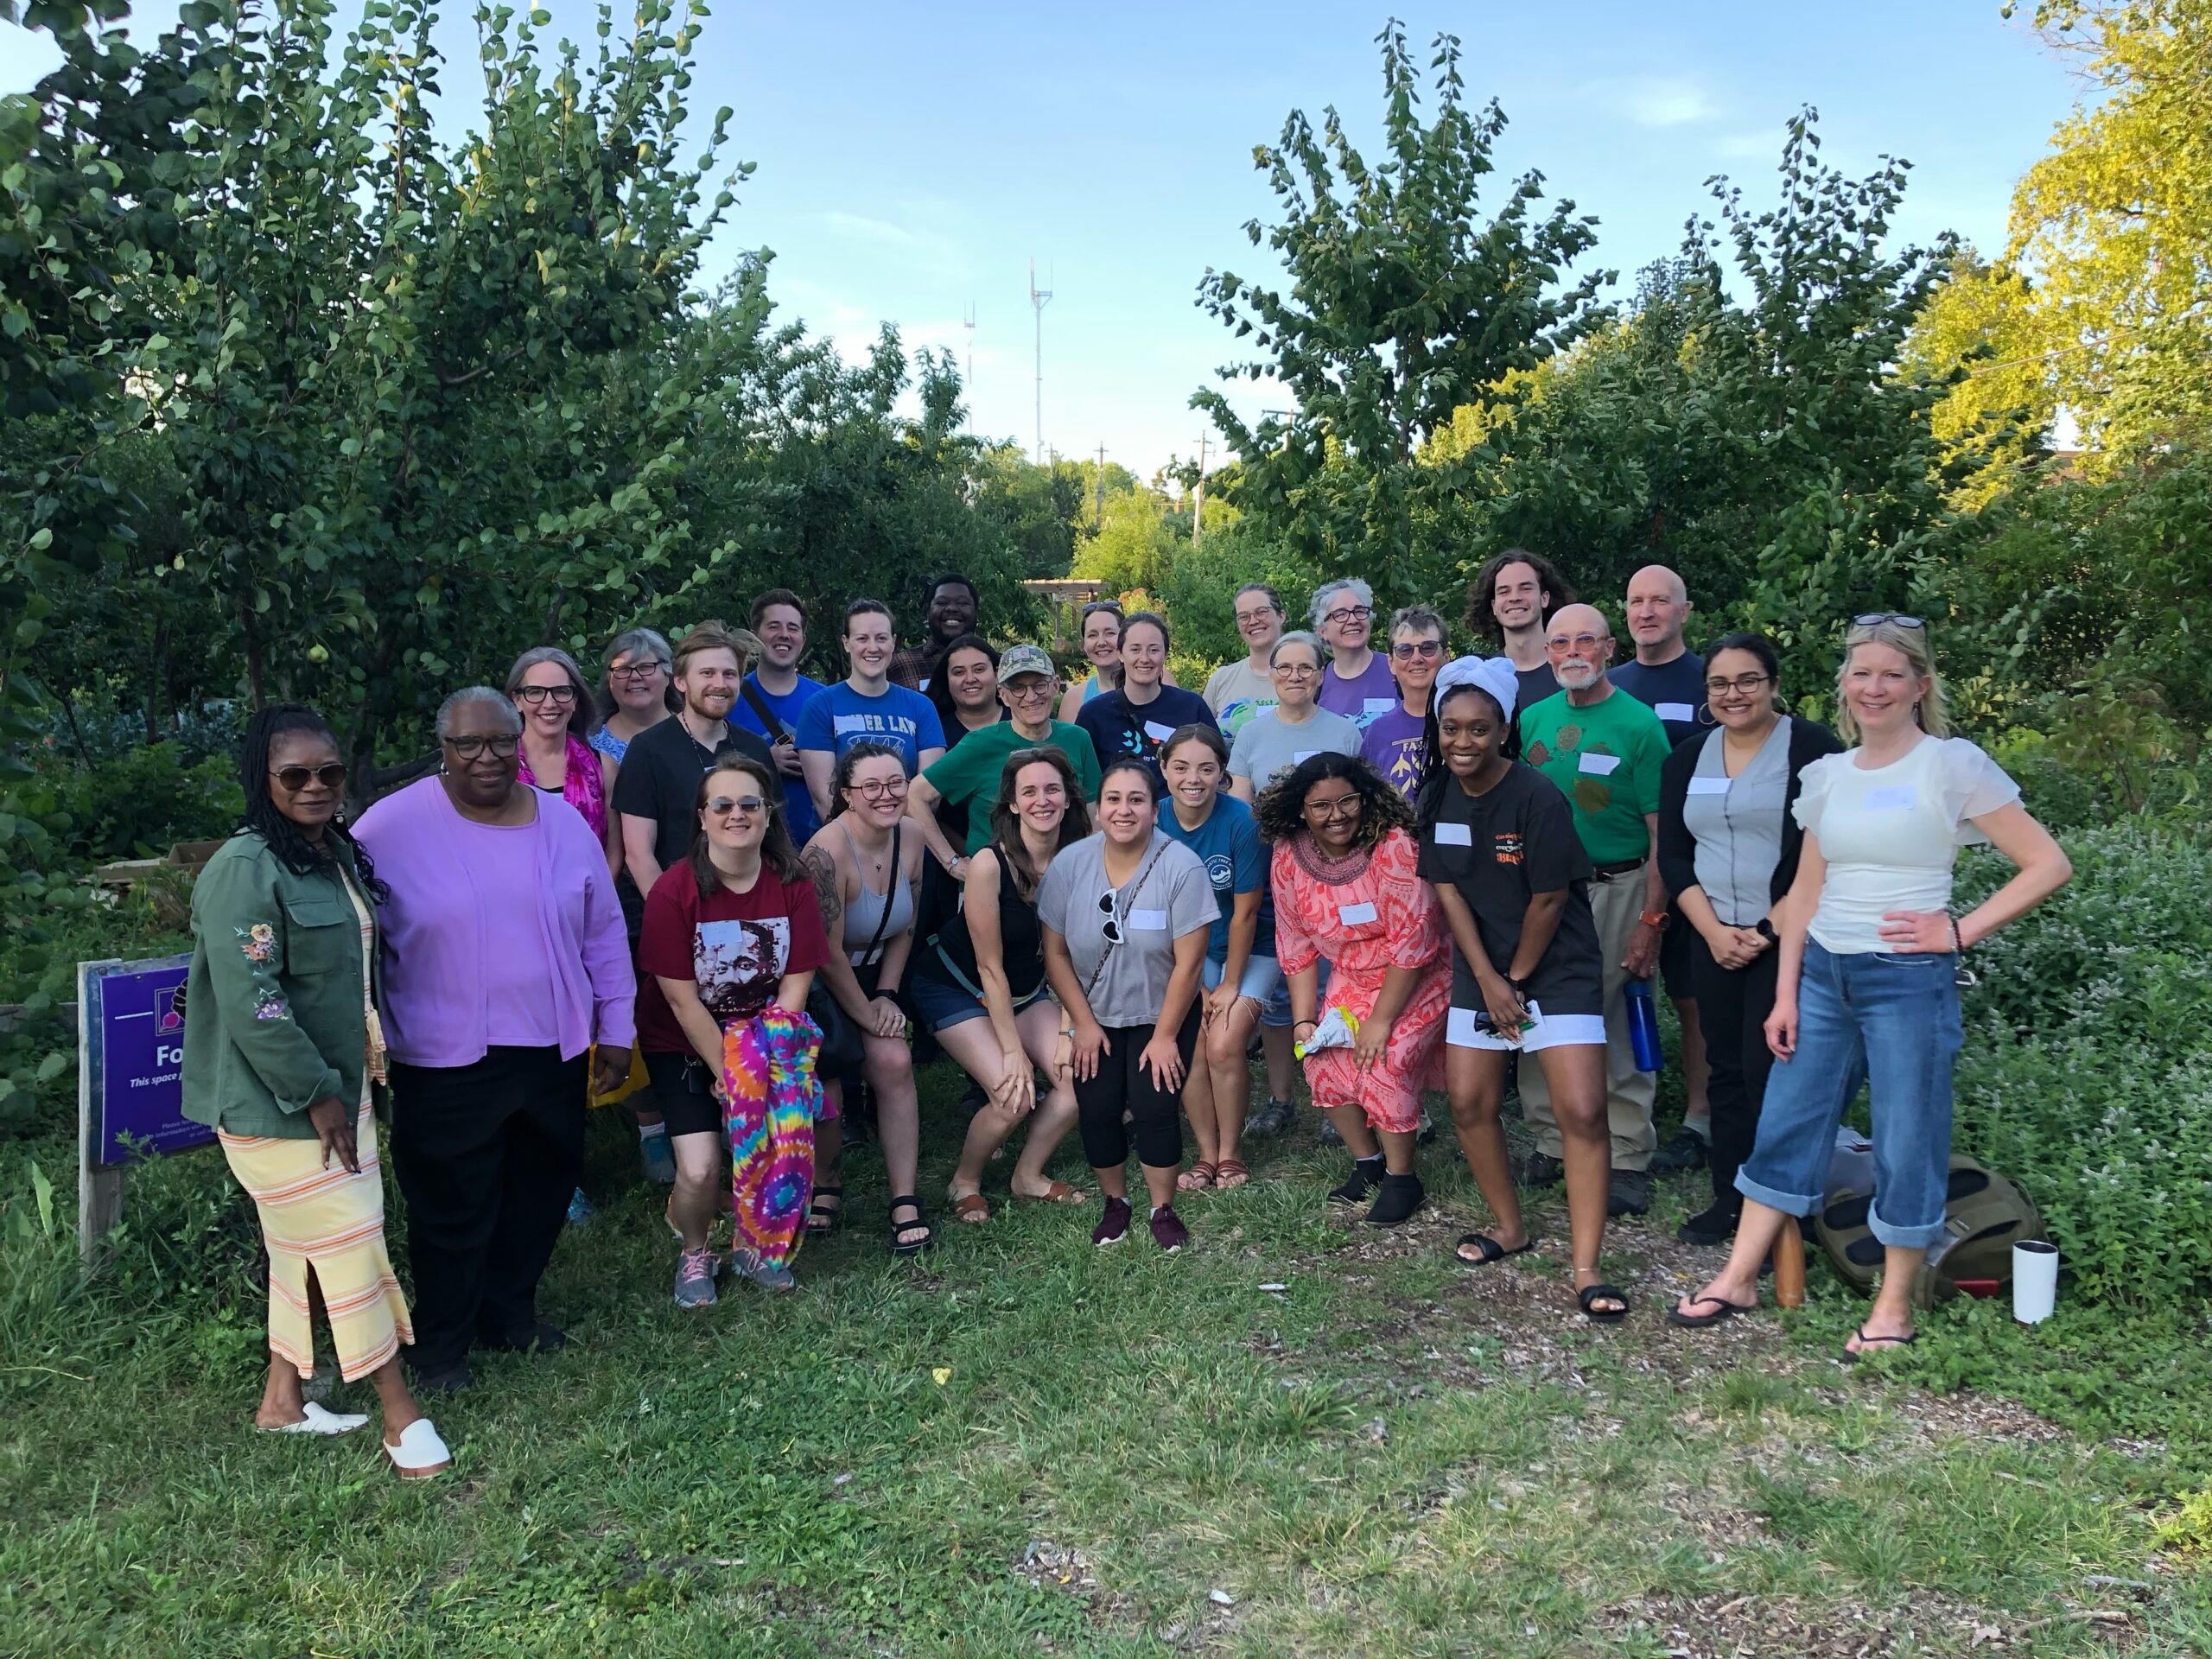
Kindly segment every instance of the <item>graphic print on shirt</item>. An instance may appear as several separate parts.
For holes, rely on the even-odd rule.
[[[1500,832],[1493,837],[1494,857],[1498,863],[1518,866],[1523,861],[1524,843],[1522,836],[1517,832]]]
[[[774,994],[790,957],[791,925],[787,916],[767,918],[699,922],[693,931],[694,979],[704,1007],[721,1025],[757,1015]]]
[[[1224,852],[1215,852],[1205,856],[1204,862],[1211,886],[1217,893],[1230,892],[1234,881],[1234,864],[1230,855]]]
[[[840,755],[853,744],[864,740],[882,741],[903,750],[912,750],[919,725],[913,716],[864,711],[847,714],[832,714],[836,753]]]

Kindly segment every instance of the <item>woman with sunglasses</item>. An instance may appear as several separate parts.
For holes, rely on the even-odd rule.
[[[677,1178],[664,1213],[680,1243],[672,1296],[679,1308],[713,1306],[719,1260],[709,1245],[727,1132],[726,1034],[773,1008],[800,1017],[814,976],[828,958],[815,888],[783,822],[781,779],[772,766],[741,752],[724,751],[699,781],[694,837],[687,858],[665,870],[648,896],[638,960],[648,979],[639,1006],[639,1039],[676,1158]],[[734,1229],[750,1245],[734,1252],[731,1266],[763,1289],[788,1290],[794,1281],[785,1261],[805,1217],[811,1170],[810,1135],[804,1163],[768,1181],[747,1177],[773,1173],[769,1160],[744,1160],[734,1173]]]
[[[802,861],[813,885],[827,947],[820,973],[839,1007],[861,1034],[862,1058],[859,1068],[825,1079],[824,1123],[815,1141],[816,1188],[809,1231],[827,1232],[842,1205],[838,1121],[846,1090],[865,1079],[876,1102],[878,1131],[894,1196],[891,1202],[891,1248],[896,1255],[916,1255],[932,1241],[915,1188],[918,1137],[917,1090],[900,993],[912,946],[925,852],[922,837],[906,819],[909,788],[903,753],[890,744],[862,739],[838,755],[830,791],[831,817],[805,848]]]
[[[1335,1125],[1356,1160],[1351,1177],[1328,1195],[1334,1203],[1373,1202],[1366,1218],[1371,1225],[1398,1225],[1419,1210],[1425,1194],[1414,1166],[1422,1089],[1441,1086],[1440,1050],[1451,988],[1449,946],[1434,894],[1418,874],[1412,809],[1359,758],[1326,751],[1308,756],[1262,791],[1255,810],[1262,834],[1271,842],[1278,958],[1289,985],[1294,1021],[1314,1103]],[[1324,1011],[1319,963],[1330,963],[1325,1002],[1354,1028],[1347,1046],[1312,1046]]]
[[[1041,744],[1013,752],[1003,765],[988,814],[990,840],[969,857],[959,906],[916,954],[906,983],[917,1019],[984,1092],[984,1102],[971,1119],[948,1193],[961,1221],[980,1224],[991,1217],[981,1185],[986,1166],[1026,1118],[1031,1127],[1008,1183],[1016,1200],[1081,1205],[1088,1195],[1044,1170],[1077,1116],[1071,1076],[1059,1051],[1062,1012],[1048,994],[1037,892],[1053,858],[1086,837],[1090,826],[1078,772],[1064,748]],[[1049,1089],[1040,1100],[1034,1082],[1039,1065],[1046,1071]]]
[[[1427,771],[1427,737],[1431,693],[1446,652],[1446,628],[1440,614],[1426,606],[1410,606],[1394,613],[1389,627],[1389,660],[1398,692],[1397,704],[1366,723],[1363,734],[1361,756],[1404,798],[1412,801]]]
[[[1971,741],[1951,735],[1924,624],[1917,618],[1877,613],[1854,619],[1839,674],[1838,735],[1854,747],[1808,765],[1793,813],[1804,833],[1796,878],[1776,913],[1779,963],[1765,1034],[1775,1059],[1752,1150],[1735,1177],[1745,1203],[1728,1262],[1718,1276],[1669,1312],[1674,1323],[1697,1327],[1717,1323],[1757,1306],[1759,1269],[1789,1219],[1818,1208],[1836,1125],[1863,1081],[1868,1084],[1877,1192],[1869,1223],[1886,1256],[1873,1308],[1845,1347],[1845,1357],[1914,1341],[1913,1294],[1928,1247],[1942,1236],[1952,1122],[1952,1070],[1961,1035],[1959,984],[1966,951],[2040,903],[2071,877],[2068,856],[2020,804],[2018,786]],[[1987,842],[2016,866],[2016,875],[1970,912],[1950,909],[1957,848]]]
[[[1711,1205],[1677,1230],[1682,1241],[1704,1245],[1725,1243],[1735,1230],[1742,1203],[1734,1176],[1753,1145],[1772,1060],[1764,1027],[1774,1003],[1778,967],[1774,914],[1796,877],[1804,834],[1794,814],[1808,766],[1841,749],[1836,736],[1823,726],[1780,711],[1777,652],[1759,634],[1729,633],[1707,649],[1703,674],[1709,730],[1677,746],[1662,766],[1657,843],[1662,876],[1690,932],[1690,969],[1709,1060]]]
[[[618,764],[624,760],[629,742],[641,732],[669,716],[680,704],[671,681],[671,648],[664,635],[648,627],[635,627],[618,635],[609,645],[604,660],[597,709],[602,722],[588,736],[593,747]]]
[[[254,1199],[269,1259],[268,1373],[255,1425],[263,1433],[335,1435],[365,1426],[366,1415],[334,1413],[303,1398],[302,1381],[314,1376],[313,1309],[322,1308],[342,1379],[368,1379],[380,1399],[385,1452],[402,1478],[427,1477],[448,1465],[449,1454],[401,1376],[400,1345],[413,1339],[409,1314],[385,1248],[373,1086],[385,1081],[385,1050],[374,1002],[377,903],[385,891],[369,859],[344,829],[341,806],[347,771],[328,726],[305,705],[276,704],[249,721],[239,758],[245,822],[210,859],[192,890],[194,952],[188,980],[182,1065],[183,1116],[214,1128],[233,1174]]]
[[[972,632],[961,635],[944,647],[925,692],[938,712],[948,751],[967,735],[1002,721],[1006,712],[997,696],[999,652],[981,635]]]
[[[1314,753],[1327,752],[1356,758],[1360,753],[1361,732],[1352,720],[1319,707],[1317,699],[1324,669],[1323,647],[1313,633],[1295,629],[1280,636],[1270,652],[1270,666],[1277,702],[1274,708],[1257,714],[1241,730],[1233,743],[1228,771],[1231,793],[1249,804],[1274,779]]]
[[[1060,721],[1073,724],[1085,702],[1101,692],[1116,689],[1121,683],[1120,641],[1122,610],[1118,601],[1096,601],[1084,605],[1080,613],[1079,645],[1083,656],[1093,665],[1090,676],[1069,685],[1057,715]]]
[[[383,912],[380,960],[393,1088],[392,1154],[408,1211],[410,1252],[417,1294],[412,1357],[419,1387],[467,1387],[469,1349],[552,1350],[564,1336],[537,1318],[536,1290],[557,1238],[582,1162],[587,1082],[607,1093],[628,1071],[637,989],[621,913],[601,844],[572,806],[518,781],[522,718],[501,691],[480,685],[452,694],[437,714],[441,771],[378,801],[355,830],[391,895]]]
[[[1093,1243],[1103,1248],[1126,1237],[1133,1213],[1126,1194],[1130,1124],[1150,1201],[1149,1229],[1161,1249],[1178,1251],[1189,1237],[1173,1205],[1182,1154],[1179,1095],[1191,1064],[1201,1021],[1199,994],[1207,942],[1218,909],[1205,866],[1196,854],[1160,831],[1157,773],[1134,755],[1108,760],[1103,769],[1097,833],[1058,854],[1046,872],[1037,899],[1047,976],[1065,1015],[1056,1063],[1071,1065],[1083,1141],[1105,1201]]]
[[[624,863],[618,817],[608,810],[617,766],[616,760],[591,747],[588,739],[598,722],[595,707],[580,667],[569,654],[557,646],[540,646],[524,652],[511,669],[504,690],[523,713],[524,727],[518,775],[521,782],[563,798],[576,810],[605,845],[611,874],[619,876]]]

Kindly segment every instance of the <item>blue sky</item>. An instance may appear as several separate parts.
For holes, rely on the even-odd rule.
[[[1172,454],[1193,454],[1202,423],[1187,399],[1234,351],[1227,333],[1192,305],[1197,281],[1210,264],[1251,274],[1262,267],[1240,227],[1273,201],[1249,152],[1276,137],[1289,110],[1335,105],[1370,155],[1381,105],[1375,35],[1387,11],[1319,3],[1071,6],[723,3],[703,29],[692,98],[703,122],[720,103],[734,108],[728,157],[759,164],[716,243],[720,265],[743,247],[775,250],[770,289],[785,310],[856,352],[889,320],[912,345],[969,349],[965,309],[975,307],[973,425],[1029,445],[1034,438],[1029,258],[1054,296],[1044,315],[1044,438],[1064,454],[1106,454],[1146,476]],[[1861,173],[1885,151],[1915,162],[1902,232],[1917,239],[1952,227],[1987,248],[2001,241],[2010,189],[2077,96],[2067,70],[1993,0],[1651,6],[1584,0],[1580,4],[1424,6],[1400,10],[1417,45],[1445,29],[1462,35],[1470,94],[1500,99],[1511,122],[1498,155],[1501,180],[1529,167],[1601,222],[1596,262],[1624,274],[1677,246],[1685,219],[1707,208],[1704,179],[1726,171],[1756,204],[1768,199],[1784,121],[1803,103],[1819,107],[1827,159]],[[43,44],[0,26],[0,91],[24,88],[45,65]],[[474,34],[448,3],[447,86],[468,90]],[[554,0],[556,29],[588,39],[591,10]],[[1239,392],[1251,410],[1281,398]]]

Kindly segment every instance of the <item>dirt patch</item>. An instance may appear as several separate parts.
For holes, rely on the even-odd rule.
[[[1988,1613],[1947,1599],[1916,1593],[1910,1606],[1878,1608],[1854,1602],[1831,1603],[1812,1610],[1794,1597],[1635,1598],[1602,1611],[1596,1622],[1608,1635],[1648,1644],[1656,1640],[1671,1659],[1761,1659],[1767,1655],[1797,1659],[1882,1659],[1885,1656],[1941,1652],[2015,1654],[2075,1652],[2092,1639],[2126,1649],[2143,1631],[2135,1615],[2124,1610],[2079,1608],[2029,1620]]]

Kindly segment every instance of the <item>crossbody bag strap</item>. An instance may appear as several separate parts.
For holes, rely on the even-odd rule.
[[[887,926],[888,917],[893,906],[897,886],[903,879],[900,849],[901,824],[894,823],[892,833],[889,864],[889,883],[883,895],[876,929],[863,953],[861,966],[874,965],[878,949]]]
[[[767,704],[758,686],[748,680],[741,683],[741,694],[744,700],[763,722],[772,744],[784,741],[787,734],[787,728]]]
[[[1109,939],[1083,991],[1087,1004],[1114,952],[1118,947],[1118,941]],[[1159,840],[1152,848],[1144,864],[1128,891],[1132,901],[1141,890],[1166,842]],[[1125,938],[1127,932],[1127,924],[1116,917]]]

